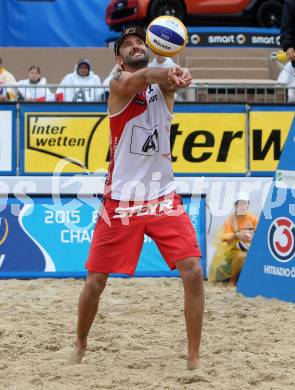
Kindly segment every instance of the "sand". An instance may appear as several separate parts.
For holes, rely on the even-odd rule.
[[[76,324],[77,301],[83,284],[83,280],[0,280],[0,389],[55,389],[116,389],[120,390],[161,389],[201,389],[232,390],[257,389],[278,390],[295,389],[295,304],[261,298],[249,299],[237,294],[233,287],[205,283],[206,304],[201,352],[202,364],[198,370],[190,371],[185,369],[186,340],[182,306],[182,283],[178,278],[141,279],[110,279],[101,302],[100,312],[92,328],[89,340],[89,349],[81,365],[68,366],[66,362],[72,350]]]

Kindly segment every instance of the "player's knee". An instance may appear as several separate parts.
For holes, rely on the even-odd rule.
[[[190,274],[192,281],[192,283],[199,283],[203,278],[203,272],[202,267],[199,261],[193,269],[192,269]]]
[[[86,287],[88,291],[91,295],[100,296],[106,286],[107,278],[97,275],[93,277],[88,277],[85,283],[85,287]]]
[[[195,261],[193,262],[192,262],[183,270],[182,275],[183,281],[186,283],[190,283],[194,284],[200,282],[203,278],[203,272],[202,267],[200,261]]]

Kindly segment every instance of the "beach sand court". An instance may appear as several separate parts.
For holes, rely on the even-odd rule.
[[[157,389],[243,390],[247,389],[280,390],[295,389],[295,305],[275,300],[269,300],[262,298],[248,299],[236,293],[233,287],[205,282],[206,301],[201,355],[202,361],[200,368],[194,371],[186,371],[186,347],[182,284],[178,278],[148,278],[120,279],[114,278],[109,280],[101,301],[100,309],[90,333],[88,350],[82,364],[71,366],[67,364],[75,336],[78,298],[84,282],[80,279],[0,280],[0,389],[26,390],[39,389],[49,390],[108,389],[128,390]]]

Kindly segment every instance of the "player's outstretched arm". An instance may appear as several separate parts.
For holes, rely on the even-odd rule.
[[[113,92],[121,96],[131,96],[135,93],[141,91],[145,88],[154,83],[169,85],[171,89],[172,88],[183,88],[189,85],[191,78],[189,80],[189,73],[179,66],[177,65],[170,68],[145,68],[132,73],[124,71],[119,74],[117,78],[113,79],[110,84],[110,87]]]
[[[146,68],[133,72],[122,71],[117,77],[111,80],[110,85],[109,107],[109,111],[111,115],[121,110],[128,102],[134,94],[143,90],[152,84],[158,83],[167,95],[178,88],[185,88],[191,83],[191,77],[188,71],[177,65],[170,68]]]

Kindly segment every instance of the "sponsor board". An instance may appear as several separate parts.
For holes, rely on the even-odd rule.
[[[171,129],[171,143],[173,168],[175,173],[246,173],[246,118],[244,113],[214,112],[196,112],[194,113],[175,113],[173,119]]]
[[[15,117],[16,115],[15,108],[7,109],[7,106],[0,106],[0,173],[11,174],[15,174],[15,153],[16,147],[15,136]]]
[[[64,197],[55,199],[43,197],[36,197],[22,202],[11,197],[6,205],[1,204],[0,221],[0,277],[50,277],[85,276],[85,270],[84,266],[86,261],[98,211],[102,205],[101,198],[97,199]],[[136,272],[136,276],[178,276],[177,271],[171,271],[166,264],[153,240],[145,235],[143,247]],[[204,212],[205,208],[204,198],[200,197],[183,197],[184,206],[189,214],[197,234],[203,256],[201,262],[206,276],[205,220]]]
[[[73,173],[89,171],[93,171],[101,169],[107,170],[107,157],[109,145],[109,122],[106,113],[75,113],[71,112],[66,113],[54,112],[42,113],[39,112],[35,113],[25,113],[25,136],[24,173],[53,173],[56,165],[60,159],[65,159],[69,162],[64,166],[64,173]]]
[[[255,47],[276,48],[280,48],[280,41],[279,30],[258,30],[228,29],[220,28],[219,31],[213,28],[211,29],[198,29],[188,28],[188,47],[234,47],[232,46],[241,47]]]
[[[50,174],[55,171],[56,164],[63,158],[68,162],[64,166],[63,173],[93,172],[97,171],[106,172],[110,161],[109,142],[109,121],[106,112],[88,112],[56,112],[53,105],[47,112],[29,111],[28,107],[22,109],[23,121],[23,174]],[[171,143],[173,168],[175,173],[237,173],[244,174],[246,170],[246,117],[242,108],[234,109],[230,112],[225,111],[219,106],[203,112],[201,107],[195,112],[179,112],[174,114],[171,129]],[[48,106],[44,106],[42,110],[47,110]],[[84,106],[86,111],[88,106]]]
[[[277,188],[291,188],[295,189],[295,170],[277,170],[276,173],[276,177],[275,184]]]
[[[259,295],[270,298],[276,298],[287,301],[295,302],[295,196],[294,189],[288,185],[283,188],[277,186],[278,179],[282,179],[285,172],[291,172],[291,180],[293,180],[293,173],[295,170],[295,162],[294,158],[295,150],[295,119],[293,119],[288,136],[281,155],[278,167],[278,171],[274,176],[272,184],[266,201],[263,208],[255,236],[237,285],[237,290],[247,296],[253,297]]]
[[[212,27],[208,28],[204,27],[188,27],[188,40],[187,47],[231,47],[274,48],[280,48],[280,37],[278,29],[264,29],[260,28],[256,29],[250,28],[236,28],[218,27],[220,28]],[[116,39],[115,36],[106,40],[106,46],[112,47]]]
[[[295,249],[295,226],[293,222],[289,218],[283,217],[279,217],[274,220],[271,224],[268,231],[268,237],[267,241],[269,246],[269,250],[272,255],[277,261],[282,262],[289,262],[294,257]]]
[[[285,142],[289,132],[294,115],[294,106],[281,106],[273,107],[269,106],[261,107],[251,107],[249,116],[250,120],[250,171],[255,172],[271,172],[275,171]]]
[[[245,106],[213,105],[176,105],[171,127],[171,150],[173,169],[176,174],[246,174],[248,171],[262,175],[271,173],[275,170],[288,134],[294,113],[294,106],[252,106],[247,117]],[[62,172],[67,174],[87,172],[106,172],[110,161],[109,140],[109,121],[106,111],[100,110],[103,105],[85,105],[79,106],[79,112],[67,111],[64,105],[54,105],[38,107],[41,112],[36,112],[36,107],[31,106],[31,111],[27,105],[21,108],[21,132],[23,136],[21,156],[21,173],[26,174],[52,174],[58,162],[62,159],[66,160]],[[134,148],[135,138],[131,143]],[[250,147],[248,154],[247,141]]]

